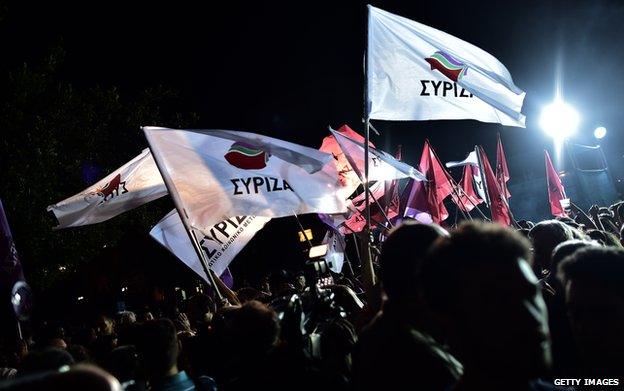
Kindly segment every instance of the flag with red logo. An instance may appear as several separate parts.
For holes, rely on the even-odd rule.
[[[250,215],[268,217],[280,217],[310,213],[346,213],[345,199],[340,197],[340,184],[332,155],[311,148],[253,133],[223,130],[180,130],[145,126],[143,129],[155,159],[166,182],[175,187],[180,205],[187,215],[190,226],[203,232],[210,227],[232,216]]]
[[[167,190],[153,159],[149,149],[145,149],[142,153],[95,184],[79,193],[55,204],[48,206],[47,210],[53,212],[59,224],[55,229],[79,226],[102,222],[130,210],[161,197],[167,194]]]
[[[357,173],[354,171],[334,135],[331,134],[323,139],[322,144],[319,150],[323,152],[332,154],[334,156],[336,168],[340,179],[340,184],[346,189],[344,190],[345,198],[350,196],[357,188],[361,183]],[[354,140],[362,143],[365,141],[364,137],[353,130],[346,124],[338,128],[337,132],[346,136]],[[359,172],[364,172],[364,167],[358,167]],[[373,143],[369,141],[369,146],[375,147]]]

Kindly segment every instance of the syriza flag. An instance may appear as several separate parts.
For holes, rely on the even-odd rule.
[[[236,256],[254,236],[271,219],[266,217],[252,216],[236,216],[219,222],[201,231],[196,231],[199,243],[206,256],[210,269],[220,276]],[[157,241],[166,248],[204,280],[209,282],[177,211],[174,209],[169,213],[150,231],[150,235]]]
[[[422,181],[427,179],[425,175],[406,163],[399,161],[393,156],[381,150],[375,148],[369,147],[369,166],[368,181],[387,181],[396,179],[409,178]],[[364,150],[365,144],[349,137],[343,133],[336,131],[330,128],[330,131],[338,143],[350,165],[356,173],[359,178],[364,178],[364,174],[361,170],[364,166]]]
[[[47,211],[52,211],[60,224],[53,229],[80,226],[102,222],[167,194],[167,190],[149,149],[144,149],[142,153],[95,184],[79,193],[69,198],[47,207]]]
[[[516,87],[509,72],[503,64],[484,50],[444,32],[369,5],[367,65],[368,95],[368,112],[371,119],[392,120],[473,119],[484,122],[500,123],[504,125],[525,127],[525,117],[521,112],[525,92]]]
[[[250,215],[268,217],[279,217],[309,213],[342,213],[346,211],[345,200],[337,194],[341,187],[332,155],[285,141],[253,133],[223,130],[181,130],[153,127],[143,127],[144,132],[162,175],[176,201],[188,217],[190,226],[203,232],[210,227],[233,216]]]

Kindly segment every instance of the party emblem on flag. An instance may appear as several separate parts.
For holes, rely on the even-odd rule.
[[[424,60],[431,65],[431,70],[437,70],[453,81],[456,82],[467,73],[467,66],[450,55],[442,51],[437,51],[432,55]]]
[[[92,192],[87,193],[84,198],[85,202],[92,203],[98,200],[101,201],[97,204],[102,204],[110,199],[120,195],[128,192],[126,185],[126,181],[121,181],[121,174],[117,174],[113,179],[103,186],[99,188]]]
[[[227,161],[232,165],[238,168],[245,169],[261,169],[266,167],[270,154],[249,144],[241,142],[235,142],[224,156]]]

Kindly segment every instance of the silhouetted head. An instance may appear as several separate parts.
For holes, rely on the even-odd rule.
[[[73,357],[65,350],[54,348],[47,348],[39,351],[31,351],[22,362],[17,374],[19,377],[45,371],[58,371],[60,368],[73,365],[74,361]]]
[[[550,270],[551,257],[553,249],[560,243],[572,239],[572,233],[568,226],[561,222],[556,220],[547,220],[539,223],[534,226],[529,233],[529,237],[533,243],[534,255],[534,270],[538,278],[544,277],[541,271]]]
[[[542,374],[550,364],[550,345],[546,310],[536,278],[531,269],[529,243],[517,232],[496,224],[472,222],[462,225],[448,237],[438,240],[427,257],[422,276],[425,298],[431,309],[439,318],[449,337],[449,342],[468,372],[484,374],[519,380],[532,379]]]
[[[562,262],[559,269],[566,288],[566,301],[573,331],[588,371],[588,375],[597,376],[617,376],[624,372],[624,250],[606,247],[588,247],[577,251]]]
[[[409,221],[392,230],[383,244],[380,257],[380,278],[384,289],[390,301],[408,301],[418,296],[421,290],[420,275],[423,259],[433,243],[440,237],[448,236],[448,232],[439,226],[434,224],[426,225],[415,222]]]
[[[241,356],[257,357],[266,354],[274,347],[278,340],[280,328],[276,312],[262,303],[252,300],[238,308],[233,310],[229,315],[229,322],[228,327],[225,331],[231,344],[232,351]]]
[[[147,321],[140,326],[137,334],[136,349],[145,365],[150,377],[154,379],[158,379],[166,377],[177,365],[177,361],[179,350],[175,326],[171,320],[164,318],[155,320]]]

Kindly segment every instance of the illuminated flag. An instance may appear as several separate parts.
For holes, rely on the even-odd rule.
[[[499,132],[497,135],[497,154],[496,177],[500,188],[503,193],[508,200],[511,196],[511,195],[507,187],[507,182],[509,181],[510,177],[501,138]]]
[[[557,172],[554,168],[549,155],[547,151],[545,150],[546,175],[550,208],[553,215],[559,217],[563,217],[568,216],[561,204],[561,201],[567,199],[563,185]]]
[[[484,122],[500,123],[504,125],[525,127],[525,117],[521,112],[525,93],[514,85],[511,75],[502,63],[482,49],[444,32],[371,6],[369,4],[367,61],[368,111],[370,119],[391,120],[474,119]]]
[[[53,205],[48,206],[47,210],[53,212],[59,223],[56,229],[86,225],[102,222],[130,210],[168,194],[166,188],[149,150],[145,149],[142,153],[106,177],[90,187],[75,195]]]
[[[180,205],[187,215],[190,226],[203,232],[216,224],[233,216],[250,215],[268,217],[279,217],[309,213],[346,213],[345,199],[339,196],[340,185],[332,156],[314,149],[269,137],[251,133],[222,130],[180,130],[152,127],[144,127],[143,129],[165,181],[175,187]]]
[[[336,168],[338,172],[341,185],[344,187],[344,197],[346,198],[353,194],[353,193],[361,183],[357,173],[354,171],[337,141],[334,135],[331,134],[323,139],[322,144],[319,150],[323,152],[332,154],[335,160]],[[356,141],[363,143],[365,138],[353,130],[345,124],[336,131],[343,134]],[[359,172],[363,172],[364,168],[363,165],[358,168]],[[375,147],[373,143],[369,141],[369,146]],[[363,158],[360,162],[363,164]]]
[[[483,200],[479,198],[473,186],[473,178],[474,172],[478,172],[478,167],[473,165],[465,165],[464,168],[461,183],[462,192],[458,192],[459,198],[454,194],[451,195],[453,200],[464,212],[469,212],[479,204],[483,202]]]
[[[222,221],[203,231],[196,230],[196,235],[208,262],[208,266],[218,275],[222,275],[235,257],[255,235],[271,219],[266,217],[250,216],[237,216]],[[181,220],[175,208],[169,213],[150,231],[150,235],[179,259],[205,281],[209,282]]]
[[[479,148],[480,159],[482,163],[482,168],[487,191],[489,195],[491,216],[492,216],[492,220],[508,226],[511,225],[512,217],[507,203],[500,188],[497,180],[486,155],[483,148]]]
[[[405,178],[411,178],[417,180],[426,180],[425,176],[413,167],[403,162],[399,161],[391,155],[383,151],[373,148],[369,148],[369,170],[368,181],[381,181]],[[344,153],[351,166],[355,171],[359,178],[364,178],[364,173],[360,171],[360,167],[364,168],[364,143],[355,140],[330,128],[331,133],[333,134]]]
[[[435,223],[439,223],[448,217],[448,213],[443,203],[444,199],[450,195],[453,191],[453,186],[450,179],[450,175],[446,171],[435,153],[428,140],[426,139],[420,161],[419,167],[426,176],[427,181],[425,186],[427,199],[428,211]],[[416,186],[413,191],[420,190]]]
[[[478,160],[477,155],[475,151],[471,151],[465,159],[461,161],[456,161],[448,162],[444,165],[448,168],[459,167],[457,166],[473,165],[478,166]]]

